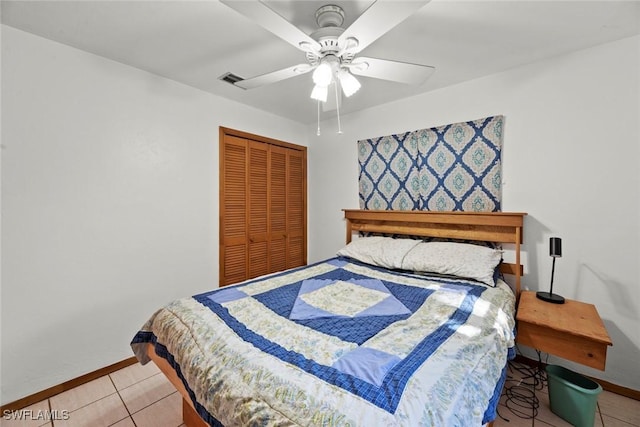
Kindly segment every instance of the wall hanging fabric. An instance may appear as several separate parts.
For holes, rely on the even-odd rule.
[[[372,210],[420,210],[443,211],[501,211],[501,154],[504,116],[493,116],[482,119],[358,141],[358,155],[360,167],[359,182],[360,208]]]

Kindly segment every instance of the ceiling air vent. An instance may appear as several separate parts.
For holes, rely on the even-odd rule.
[[[236,75],[230,72],[228,72],[219,77],[219,80],[221,80],[234,85],[238,82],[244,80],[243,78]]]

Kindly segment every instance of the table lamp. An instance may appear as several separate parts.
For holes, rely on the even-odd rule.
[[[550,237],[550,247],[549,251],[550,255],[553,258],[552,269],[550,291],[548,292],[544,292],[540,291],[536,293],[537,298],[547,302],[558,304],[563,304],[566,300],[561,296],[553,293],[553,285],[555,265],[556,258],[561,257],[562,255],[562,251],[561,238],[557,237]]]

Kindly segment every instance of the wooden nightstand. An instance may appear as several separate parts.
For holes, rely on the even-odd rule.
[[[521,344],[588,366],[601,370],[605,369],[607,347],[613,344],[594,305],[567,299],[564,304],[554,304],[543,301],[537,298],[535,292],[526,291],[521,293],[516,317],[517,323],[517,343]]]

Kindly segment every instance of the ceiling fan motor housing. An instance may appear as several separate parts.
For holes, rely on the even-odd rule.
[[[326,5],[321,7],[316,11],[315,15],[317,24],[320,28],[331,27],[339,27],[343,24],[344,20],[344,12],[342,8],[336,5]]]
[[[340,26],[344,23],[344,12],[342,8],[336,5],[326,5],[317,9],[315,16],[319,29],[310,36],[319,43],[321,47],[319,52],[306,52],[306,59],[313,65],[317,65],[327,55],[334,55],[340,58],[341,62],[347,63],[352,60],[355,54],[348,51],[348,46],[339,46],[339,36],[346,30]]]

